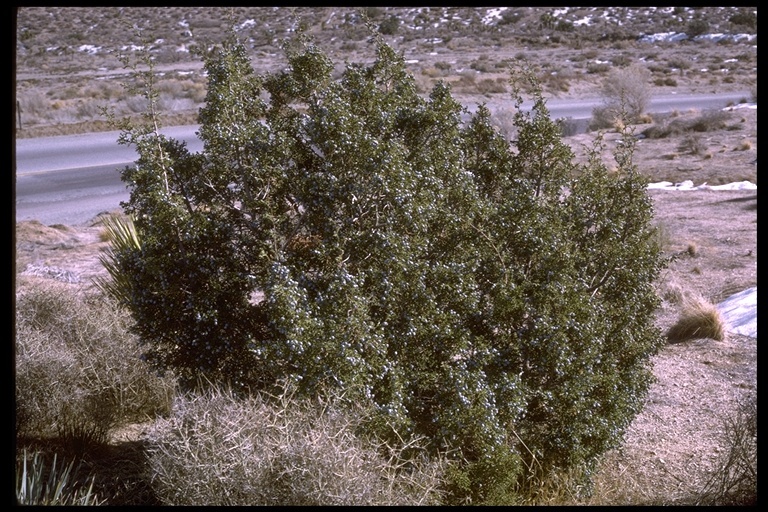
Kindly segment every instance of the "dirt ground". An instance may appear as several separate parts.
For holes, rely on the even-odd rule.
[[[739,401],[757,390],[757,340],[729,332],[724,340],[700,339],[666,346],[654,359],[654,372],[657,378],[648,397],[646,407],[628,429],[624,446],[607,456],[599,474],[619,480],[622,474],[633,474],[622,493],[630,502],[681,502],[702,487],[726,449],[722,437],[724,417],[733,414]],[[698,294],[716,304],[733,294],[757,285],[757,190],[651,190],[656,208],[656,219],[670,263],[658,283],[661,297],[673,297],[676,292]],[[756,109],[734,110],[727,129],[701,134],[707,151],[697,156],[679,151],[680,138],[639,140],[635,158],[638,168],[654,181],[693,181],[695,185],[748,181],[757,184],[756,151]],[[81,288],[92,287],[92,278],[105,272],[98,259],[108,245],[102,238],[98,218],[83,226],[43,225],[33,220],[16,224],[16,284],[44,279],[57,279]],[[658,313],[657,324],[664,331],[674,324],[680,312],[680,302],[665,299]],[[586,134],[568,139],[575,147],[592,137]],[[693,117],[701,113],[687,112],[679,115]],[[609,133],[609,148],[616,138]]]
[[[727,449],[723,436],[724,419],[735,412],[738,403],[757,393],[757,339],[728,332],[724,340],[702,339],[667,345],[654,359],[654,371],[657,381],[651,388],[644,411],[635,419],[628,431],[622,449],[610,455],[603,467],[604,471],[617,474],[631,468],[637,489],[624,491],[650,503],[657,501],[686,503],[686,498],[701,489],[707,479],[719,464]],[[674,258],[664,272],[659,284],[662,297],[672,295],[670,291],[679,290],[701,295],[716,304],[733,294],[757,285],[757,191],[663,191],[652,192],[657,208],[657,221],[668,230],[669,242],[668,254]],[[664,300],[656,322],[664,331],[672,326],[680,313],[680,305],[671,300]],[[688,246],[696,247],[695,256],[688,253]]]

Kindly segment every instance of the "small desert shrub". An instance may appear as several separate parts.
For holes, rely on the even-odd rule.
[[[76,109],[78,117],[83,118],[89,118],[91,119],[100,115],[102,107],[103,106],[99,103],[91,100],[87,100],[79,103],[78,104]]]
[[[89,98],[107,100],[121,99],[125,97],[125,90],[120,86],[109,81],[97,81],[91,83],[82,89],[78,95]]]
[[[173,97],[179,97],[183,95],[186,87],[190,81],[181,81],[174,79],[164,80],[157,83],[157,91],[162,94],[166,94]]]
[[[686,134],[682,139],[678,147],[678,151],[685,153],[689,153],[694,155],[698,155],[703,153],[706,149],[706,144],[702,141],[700,137],[694,134]]]
[[[476,84],[478,92],[482,94],[503,93],[507,91],[505,84],[505,79],[500,80],[502,81],[490,79],[484,79]]]
[[[662,130],[664,134],[663,137],[669,137],[681,135],[689,131],[690,131],[690,123],[683,119],[674,119],[666,125]]]
[[[442,71],[441,71],[435,67],[426,67],[421,70],[422,75],[432,78],[436,78],[441,76],[443,75]]]
[[[663,78],[658,78],[654,79],[654,85],[661,87],[661,86],[665,86],[676,87],[678,84],[677,80],[671,77],[665,77]]]
[[[666,137],[669,133],[665,126],[661,125],[653,125],[640,132],[644,137],[650,139],[657,139]],[[597,122],[595,115],[596,112],[593,109],[593,116],[592,118],[595,123]]]
[[[752,149],[752,145],[751,141],[747,140],[742,140],[739,144],[735,149],[737,151],[746,151]]]
[[[470,63],[470,68],[479,72],[484,73],[488,73],[492,71],[493,67],[490,61],[481,58]]]
[[[653,119],[651,115],[647,113],[646,113],[639,115],[635,120],[637,124],[649,124],[653,122]]]
[[[685,70],[691,68],[691,61],[688,59],[680,57],[674,57],[667,60],[667,65],[668,63],[669,68],[680,70]]]
[[[748,29],[755,30],[757,26],[757,17],[756,12],[752,11],[748,8],[741,8],[739,12],[733,15],[729,18],[729,22],[737,26],[737,29],[741,29],[743,27]]]
[[[47,93],[54,99],[65,100],[69,100],[74,99],[80,96],[81,92],[79,88],[73,85],[72,86],[62,87],[62,88],[50,91]]]
[[[545,75],[541,77],[541,81],[548,90],[556,92],[566,92],[570,89],[570,85],[568,77],[566,74],[556,73],[551,73]]]
[[[400,505],[435,504],[440,500],[439,486],[442,472],[440,462],[430,462],[415,454],[404,460],[401,456],[407,451],[419,453],[417,445],[397,453],[356,434],[366,416],[363,410],[352,411],[340,409],[332,402],[300,400],[287,393],[275,398],[261,395],[239,396],[220,388],[211,388],[203,394],[186,394],[176,398],[171,416],[157,422],[150,432],[149,462],[153,473],[153,485],[158,498],[166,505]]]
[[[205,84],[199,83],[192,83],[186,91],[186,97],[192,100],[196,104],[204,102],[207,91]]]
[[[150,374],[142,361],[136,339],[128,331],[130,317],[109,299],[101,295],[79,294],[69,286],[46,280],[45,286],[31,283],[16,294],[16,435],[23,438],[57,436],[67,441],[74,452],[83,453],[90,446],[103,442],[111,428],[121,423],[143,419],[168,409],[174,386],[172,381]]]
[[[645,111],[651,96],[650,78],[651,74],[647,69],[639,65],[633,65],[628,67],[613,69],[603,82],[602,89],[603,102],[606,109],[618,112],[625,111],[628,121],[634,123]]]
[[[556,120],[561,128],[561,133],[563,137],[570,137],[577,134],[579,131],[579,122],[569,117]]]
[[[722,435],[726,448],[721,453],[717,469],[707,482],[697,505],[733,505],[742,506],[756,505],[757,499],[757,397],[752,394],[740,401],[736,411],[722,419]]]
[[[633,58],[629,55],[625,54],[620,54],[610,58],[611,63],[615,66],[620,67],[624,67],[628,66],[633,62]]]
[[[730,117],[729,113],[721,110],[711,110],[704,112],[697,118],[689,122],[687,129],[694,132],[708,132],[723,129],[725,128]]]
[[[604,74],[611,70],[611,65],[607,63],[599,62],[592,62],[587,65],[587,74]]]
[[[498,25],[516,24],[523,16],[523,15],[519,10],[516,9],[512,10],[507,10],[501,13],[501,20],[498,21]]]
[[[671,71],[667,65],[659,63],[649,62],[651,61],[646,61],[646,68],[654,74],[666,75],[671,73]]]
[[[700,18],[696,18],[688,22],[685,32],[688,37],[692,39],[697,36],[701,35],[709,31],[710,24],[704,19]]]
[[[39,92],[33,92],[23,95],[19,100],[22,114],[44,114],[52,105],[45,95]]]
[[[382,34],[389,35],[393,35],[397,33],[400,25],[400,20],[396,15],[391,15],[379,24],[379,30]]]
[[[686,295],[684,288],[676,281],[672,281],[664,285],[661,294],[662,299],[676,305],[682,304],[685,299]]]
[[[140,96],[131,96],[126,98],[124,103],[125,109],[127,113],[138,113],[146,111],[148,104],[147,100]]]
[[[459,74],[459,78],[457,84],[464,87],[471,86],[475,86],[476,80],[476,73],[471,71],[465,71]]]
[[[589,130],[601,130],[610,128],[614,126],[616,121],[620,114],[612,107],[602,106],[593,108],[592,115],[589,124]]]
[[[589,121],[589,130],[611,129],[617,132],[622,132],[626,127],[625,118],[621,108],[617,106],[601,106],[593,109],[593,116]],[[643,124],[651,122],[651,118],[645,114],[633,118],[632,122],[638,124]]]
[[[184,52],[179,51],[175,48],[166,46],[157,50],[155,53],[155,58],[157,63],[164,64],[168,64],[178,62],[184,59]]]
[[[670,343],[675,343],[693,339],[709,338],[721,341],[725,338],[725,327],[724,320],[716,306],[700,296],[694,296],[686,299],[683,304],[681,314],[677,322],[667,331],[667,338]]]
[[[690,133],[702,133],[724,129],[728,129],[727,122],[730,117],[730,113],[719,110],[711,110],[703,113],[697,117],[691,120],[677,119],[667,122],[666,119],[660,118],[658,123],[642,131],[642,133],[646,138],[655,139],[679,136],[688,133],[689,135],[680,144],[678,151],[691,152],[698,147],[696,136]],[[597,119],[594,113],[593,118]]]

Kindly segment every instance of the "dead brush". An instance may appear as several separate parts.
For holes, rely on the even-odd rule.
[[[682,304],[685,299],[685,291],[682,285],[674,280],[663,284],[665,285],[660,287],[659,296],[664,300],[672,304],[677,305]]]
[[[755,505],[757,500],[757,399],[755,395],[750,395],[741,400],[738,404],[735,412],[722,418],[723,427],[722,436],[726,447],[720,454],[718,468],[706,483],[697,505]]]
[[[100,294],[86,294],[61,283],[46,281],[42,284],[31,286],[16,294],[16,338],[15,342],[16,418],[17,439],[59,438],[76,452],[83,452],[104,442],[114,426],[142,420],[169,410],[175,385],[171,377],[162,378],[150,372],[145,363],[140,360],[140,349],[134,336],[129,332],[130,320],[125,312]]]
[[[681,314],[677,321],[667,332],[667,338],[670,343],[677,343],[693,339],[710,338],[721,342],[725,337],[725,322],[720,312],[715,305],[700,296],[689,296],[683,301]]]
[[[149,463],[153,476],[152,485],[156,497],[165,505],[414,505],[440,503],[440,484],[444,470],[444,461],[409,454],[425,454],[416,440],[400,448],[392,448],[358,435],[367,413],[364,407],[347,409],[332,399],[312,401],[298,398],[291,387],[278,397],[261,394],[242,396],[223,386],[214,386],[202,392],[177,396],[171,415],[154,423],[149,432]]]

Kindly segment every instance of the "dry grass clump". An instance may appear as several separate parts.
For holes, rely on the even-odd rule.
[[[663,300],[675,305],[681,305],[685,300],[686,296],[686,292],[683,286],[678,281],[673,279],[673,280],[665,282],[659,286],[659,295]]]
[[[16,381],[16,436],[22,440],[54,439],[68,452],[81,455],[95,445],[105,442],[112,428],[124,423],[144,419],[168,410],[174,386],[171,380],[152,375],[140,358],[140,351],[135,339],[128,331],[128,316],[103,297],[76,292],[71,286],[46,279],[44,284],[26,286],[16,292]]]
[[[18,101],[21,112],[32,115],[41,115],[49,109],[50,109],[51,103],[49,99],[42,93],[38,91],[25,91],[19,95]]]
[[[693,339],[710,338],[721,342],[725,337],[725,322],[716,306],[700,296],[689,296],[683,302],[681,314],[677,322],[666,332],[669,343],[675,343]]]
[[[505,93],[507,90],[505,83],[506,83],[506,79],[493,79],[487,78],[483,79],[476,84],[477,91],[482,94]]]
[[[697,505],[720,505],[753,506],[757,504],[757,397],[753,394],[740,401],[734,413],[723,418],[722,436],[726,449],[721,453],[717,469],[708,480]]]
[[[363,410],[349,411],[328,402],[313,402],[298,400],[287,393],[280,397],[251,396],[239,397],[224,389],[213,389],[202,393],[179,396],[175,401],[172,414],[166,419],[159,419],[149,433],[150,444],[148,449],[155,494],[165,505],[402,505],[433,504],[439,502],[439,487],[442,471],[440,462],[412,459],[406,463],[397,452],[358,436],[356,432],[364,416]]]
[[[630,505],[643,505],[658,504],[656,496],[659,491],[659,483],[655,481],[653,476],[647,474],[641,469],[632,468],[633,463],[621,449],[609,451],[602,459],[597,466],[593,480],[593,495],[582,505],[603,506]]]
[[[755,394],[751,394],[740,400],[735,409],[722,417],[721,441],[718,461],[710,475],[699,487],[684,489],[673,478],[666,482],[659,482],[657,474],[653,470],[646,472],[645,453],[627,454],[622,448],[608,452],[600,461],[592,479],[591,495],[586,498],[554,502],[548,504],[570,504],[606,506],[625,505],[646,505],[667,506],[671,505],[740,506],[755,506],[757,499],[757,402]]]

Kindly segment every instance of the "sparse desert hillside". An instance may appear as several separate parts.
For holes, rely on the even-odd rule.
[[[757,84],[756,8],[739,7],[663,8],[594,7],[550,8],[367,7],[363,10],[388,43],[402,54],[425,95],[439,79],[451,84],[453,93],[467,103],[483,100],[504,102],[509,99],[508,66],[525,61],[533,63],[549,97],[599,97],[601,81],[613,70],[636,64],[649,69],[655,94],[743,92],[746,100]],[[137,115],[145,103],[120,85],[131,81],[120,55],[129,56],[146,47],[159,74],[160,108],[167,112],[166,124],[193,124],[205,96],[205,78],[200,60],[192,51],[195,46],[220,41],[234,25],[236,34],[248,46],[256,72],[274,71],[287,65],[281,45],[300,26],[338,63],[337,73],[342,71],[343,63],[370,61],[374,58],[361,11],[352,8],[218,7],[26,7],[18,9],[16,56],[17,137],[96,131],[107,128],[101,108],[107,106],[119,116]]]

